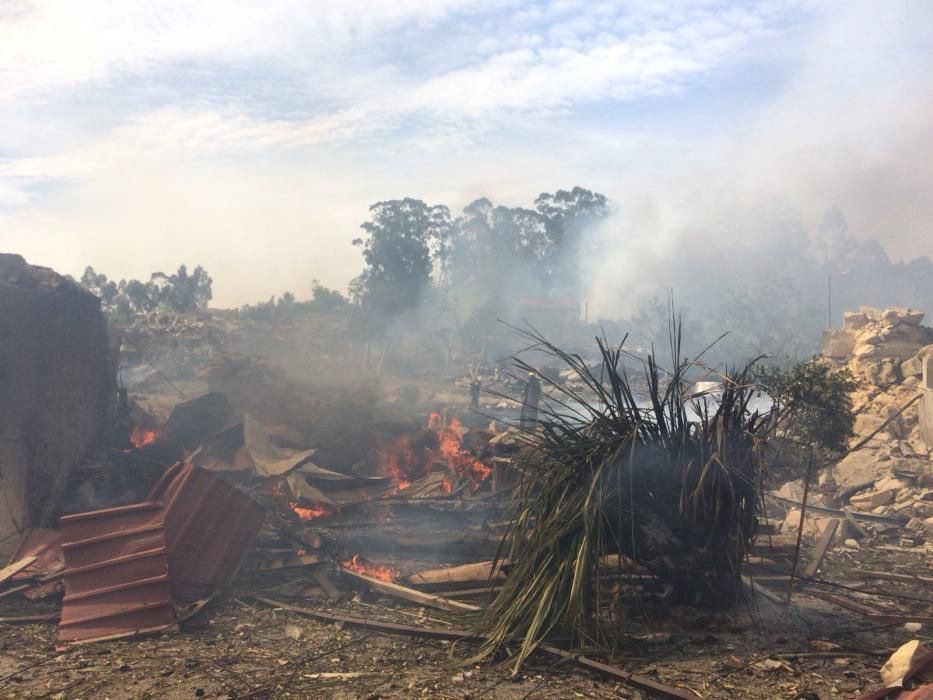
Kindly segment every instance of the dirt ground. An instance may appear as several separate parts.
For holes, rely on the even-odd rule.
[[[455,660],[468,648],[451,649],[451,643],[396,636],[319,621],[242,597],[230,596],[212,603],[180,633],[129,641],[92,644],[55,652],[55,624],[4,625],[0,646],[0,697],[7,698],[305,698],[372,700],[379,698],[450,698],[476,700],[484,698],[645,698],[649,695],[539,656],[513,677],[505,664],[490,662],[464,667]],[[891,650],[914,636],[899,625],[879,625],[811,599],[801,599],[797,605],[784,610],[765,600],[727,616],[692,618],[689,624],[670,621],[643,628],[624,643],[625,651],[610,661],[627,671],[678,687],[706,699],[849,698],[879,685],[878,670]],[[318,597],[281,597],[303,607],[411,625],[463,627],[463,622],[448,614],[370,595],[334,605]],[[302,574],[295,571],[284,587],[296,590]],[[281,594],[281,580],[274,583]]]

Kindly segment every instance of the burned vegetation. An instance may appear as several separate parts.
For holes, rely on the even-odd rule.
[[[500,557],[511,562],[508,579],[483,616],[490,637],[482,653],[517,644],[516,668],[550,633],[562,631],[574,646],[594,646],[608,650],[615,649],[636,609],[669,604],[717,609],[735,605],[740,598],[741,566],[755,538],[764,469],[763,454],[770,418],[748,406],[756,387],[749,382],[752,365],[717,377],[723,388],[716,398],[693,391],[696,376],[711,376],[701,363],[680,358],[680,326],[674,323],[671,332],[672,369],[663,368],[653,353],[638,364],[648,395],[636,398],[628,373],[624,343],[614,348],[600,338],[598,370],[591,369],[580,356],[566,353],[532,330],[523,333],[535,348],[570,368],[582,384],[580,391],[545,378],[553,392],[534,429],[525,436],[529,444],[519,464],[523,476]],[[536,370],[520,358],[516,366],[529,373]]]

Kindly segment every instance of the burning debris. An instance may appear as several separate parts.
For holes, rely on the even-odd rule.
[[[341,566],[346,570],[386,582],[393,583],[397,581],[399,577],[398,571],[387,566],[374,564],[361,557],[356,553],[348,560],[341,562]]]

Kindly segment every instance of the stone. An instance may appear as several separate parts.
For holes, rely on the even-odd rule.
[[[887,387],[895,384],[899,381],[899,377],[897,367],[894,362],[890,360],[886,360],[881,365],[877,374],[876,380],[878,385],[883,387]]]
[[[865,437],[881,427],[885,419],[879,416],[870,414],[862,413],[857,416],[854,423],[853,429],[856,435]]]
[[[803,531],[805,535],[817,537],[822,533],[830,518],[821,517],[812,515],[808,512],[805,519]],[[781,528],[781,532],[787,534],[796,534],[800,525],[800,509],[791,509],[786,515]]]
[[[918,518],[925,519],[933,517],[933,501],[916,501],[911,508],[911,511],[914,516]]]
[[[881,668],[880,673],[882,680],[887,687],[898,686],[902,684],[902,680],[917,658],[929,650],[918,640],[911,640],[896,650]]]
[[[872,491],[860,493],[855,495],[850,498],[850,502],[853,506],[862,510],[866,511],[889,505],[895,501],[897,491],[894,489],[886,489],[882,491]]]
[[[920,325],[925,316],[924,312],[908,309],[907,312],[900,317],[900,323],[908,325]]]
[[[881,463],[877,459],[874,451],[867,449],[863,449],[849,454],[834,466],[834,478],[842,489],[858,485],[875,482],[883,477],[888,471],[885,465]]]
[[[857,540],[849,538],[844,540],[844,546],[851,549],[860,549],[860,546]]]
[[[849,331],[858,330],[866,326],[869,322],[867,315],[863,312],[845,312],[843,315],[843,329]]]
[[[833,329],[824,331],[822,342],[822,355],[835,359],[848,359],[852,354],[855,347],[855,338],[854,334],[845,330]]]
[[[790,500],[798,502],[802,501],[804,488],[802,478],[797,480],[785,483],[776,493],[777,496]]]
[[[911,358],[901,363],[901,372],[904,377],[907,378],[919,377],[922,373],[922,361],[919,355]]]

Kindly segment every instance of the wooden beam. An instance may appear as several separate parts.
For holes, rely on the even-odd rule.
[[[494,566],[494,561],[484,561],[464,565],[426,570],[414,573],[405,578],[406,582],[415,585],[432,585],[449,583],[484,582],[494,578],[499,579],[506,578],[502,568],[508,565],[509,561],[500,561]]]
[[[4,583],[10,579],[16,574],[20,572],[37,560],[37,556],[31,555],[22,558],[0,570],[0,584]]]
[[[842,521],[841,519],[832,519],[826,525],[814,549],[813,558],[804,571],[804,577],[811,578],[815,576],[831,544]]]
[[[340,592],[331,580],[323,570],[318,568],[312,571],[312,576],[318,584],[324,591],[332,601],[337,601],[342,597]]]
[[[263,572],[281,569],[308,566],[320,563],[321,559],[319,555],[315,554],[304,554],[262,563],[257,566],[257,571]]]
[[[385,594],[449,612],[474,612],[482,609],[478,606],[451,600],[439,596],[426,593],[397,584],[384,581],[344,569],[343,574],[365,583],[371,589]]]

